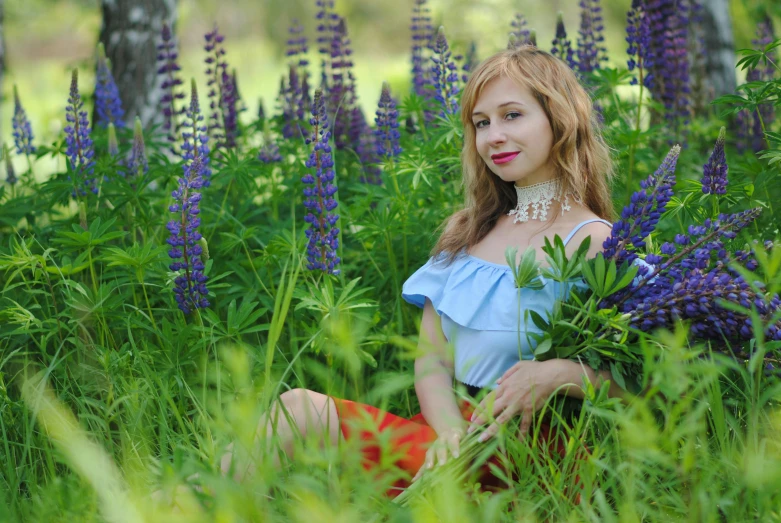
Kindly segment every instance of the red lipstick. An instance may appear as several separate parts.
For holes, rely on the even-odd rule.
[[[491,157],[495,165],[496,164],[502,164],[507,163],[513,160],[521,151],[515,151],[517,152],[500,153],[492,155]]]

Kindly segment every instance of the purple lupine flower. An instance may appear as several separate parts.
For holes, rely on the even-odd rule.
[[[412,44],[411,58],[412,64],[413,89],[416,95],[424,98],[428,96],[426,86],[431,84],[426,65],[425,53],[424,49],[433,38],[433,27],[431,23],[430,9],[427,4],[427,0],[414,0],[411,22]]]
[[[3,157],[5,161],[6,173],[6,182],[11,186],[15,185],[18,180],[16,176],[12,161],[11,162],[10,151],[6,143],[3,143]]]
[[[626,40],[628,44],[627,53],[629,57],[627,64],[630,72],[637,69],[639,78],[632,76],[631,85],[637,85],[639,81],[647,88],[651,88],[653,84],[653,56],[651,48],[650,21],[641,0],[633,0],[631,9],[627,15],[627,33]]]
[[[767,147],[763,128],[768,129],[773,122],[775,114],[773,105],[769,103],[763,103],[758,106],[757,110],[759,114],[752,113],[746,118],[744,134],[748,136],[747,140],[740,144],[742,149],[746,148],[745,142],[750,142],[751,148],[755,153]],[[752,48],[757,49],[763,49],[775,39],[773,32],[771,19],[766,16],[757,24],[756,39],[752,39]],[[774,67],[770,62],[761,67],[759,63],[756,68],[749,70],[746,77],[746,82],[766,82],[774,80]],[[773,50],[770,54],[771,60],[775,58]]]
[[[136,116],[134,126],[134,136],[132,149],[126,163],[126,167],[128,172],[128,176],[133,177],[140,177],[148,171],[148,161],[146,156],[142,125],[139,117]]]
[[[708,161],[703,167],[703,176],[701,180],[703,194],[717,194],[721,195],[726,194],[728,166],[726,161],[725,150],[725,127],[721,127],[714,149]]]
[[[209,103],[209,121],[208,125],[209,135],[215,144],[215,148],[226,146],[232,148],[235,144],[235,106],[233,96],[233,89],[227,63],[225,59],[225,50],[223,46],[224,36],[220,34],[215,23],[213,30],[205,34],[205,44],[204,48],[207,54],[205,61]]]
[[[306,57],[308,50],[307,37],[303,34],[304,28],[297,19],[293,19],[292,24],[288,31],[289,35],[287,42],[286,56],[290,59],[290,65],[299,68],[305,68],[309,63]]]
[[[177,108],[177,100],[185,100],[185,93],[179,90],[178,86],[182,85],[182,81],[178,74],[180,67],[177,62],[178,53],[169,24],[164,23],[161,38],[161,43],[157,45],[157,59],[158,65],[157,74],[163,78],[161,85],[163,92],[161,99],[163,118],[163,129],[166,133],[168,140],[172,146],[179,141],[179,134],[181,127],[180,116],[185,114],[186,107]]]
[[[278,145],[274,143],[268,133],[264,133],[264,143],[258,154],[258,160],[264,163],[277,163],[283,161]]]
[[[313,144],[313,150],[306,163],[306,167],[316,170],[314,174],[308,173],[302,177],[302,182],[308,186],[303,190],[306,198],[304,204],[308,211],[305,220],[311,227],[305,232],[308,239],[307,253],[309,270],[319,270],[332,274],[339,274],[339,270],[335,268],[340,262],[337,252],[339,245],[338,235],[340,230],[335,226],[339,218],[338,214],[333,213],[337,206],[337,202],[333,197],[338,188],[333,184],[335,175],[332,151],[329,142],[328,120],[323,92],[319,89],[315,91],[312,111],[311,134],[305,142]]]
[[[457,67],[451,59],[451,52],[444,32],[444,28],[440,27],[438,31],[434,48],[434,55],[430,58],[434,64],[434,71],[433,84],[435,93],[434,98],[441,107],[440,115],[444,116],[448,114],[457,114],[459,107],[457,95],[459,91]]]
[[[263,98],[261,97],[258,102],[258,111],[257,116],[259,121],[263,122],[266,119],[264,107]]]
[[[245,112],[248,109],[242,97],[238,88],[237,71],[233,68],[231,76],[231,84],[233,88],[234,100],[236,108],[237,113]]]
[[[304,115],[308,114],[311,110],[311,106],[312,102],[311,98],[309,82],[309,75],[308,71],[304,70],[302,77],[300,91],[301,89],[300,98],[300,107]]]
[[[334,0],[316,0],[316,6],[318,9],[315,16],[316,20],[316,28],[318,52],[321,56],[321,83],[320,88],[323,89],[324,94],[328,92],[331,73],[331,57],[334,34],[339,22],[339,17],[334,11]]]
[[[338,22],[333,32],[333,38],[331,48],[331,74],[328,99],[326,100],[328,113],[333,123],[333,132],[334,142],[337,149],[343,149],[349,142],[350,117],[356,101],[355,90],[355,80],[352,74],[352,55],[351,42],[348,36],[345,18],[339,17]]]
[[[567,63],[573,70],[577,67],[571,42],[567,35],[563,19],[563,13],[559,12],[557,16],[556,33],[554,40],[552,42],[553,47],[551,53]]]
[[[21,103],[16,85],[14,84],[13,88],[14,100],[14,113],[12,123],[14,141],[17,154],[29,155],[34,154],[36,149],[32,144],[34,137],[32,131],[30,122]]]
[[[66,120],[67,124],[65,127],[68,163],[75,176],[71,179],[74,183],[74,190],[72,194],[75,198],[78,194],[85,195],[87,190],[97,195],[98,188],[94,175],[94,149],[87,113],[83,108],[83,103],[78,88],[78,71],[73,69],[68,104],[66,108]]]
[[[655,80],[650,90],[654,98],[664,105],[664,116],[673,132],[672,137],[684,132],[690,116],[690,93],[689,62],[687,53],[689,10],[686,3],[675,0],[650,0],[645,5],[645,10],[649,19],[652,65],[651,72]]]
[[[115,127],[113,123],[108,123],[108,153],[110,157],[115,157],[119,155],[119,147]]]
[[[380,159],[377,153],[376,137],[367,122],[364,114],[361,108],[357,105],[353,107],[351,119],[351,143],[354,144],[355,151],[361,164],[362,172],[359,178],[359,182],[377,185],[382,185],[383,181],[379,164]]]
[[[221,81],[222,83],[221,110],[224,132],[224,141],[215,145],[216,148],[222,145],[226,147],[235,147],[238,134],[238,108],[237,87],[234,83],[234,76],[223,70]]]
[[[305,124],[306,116],[304,97],[300,78],[296,67],[290,64],[287,84],[284,88],[284,95],[282,112],[283,122],[282,135],[286,138],[301,137],[306,136]]]
[[[528,28],[528,23],[524,15],[520,13],[516,13],[513,17],[510,24],[512,28],[509,34],[509,41],[508,48],[515,48],[529,43],[530,32]]]
[[[478,64],[477,57],[477,53],[476,42],[472,41],[469,46],[463,62],[462,68],[462,74],[461,79],[464,84],[468,81],[471,72]]]
[[[98,56],[96,72],[95,101],[95,108],[97,115],[97,124],[105,128],[109,122],[114,123],[116,127],[125,127],[123,119],[124,113],[119,95],[119,91],[112,74],[105,53],[103,43],[98,44]]]
[[[166,241],[170,246],[169,255],[173,261],[169,266],[170,271],[179,273],[174,281],[175,299],[179,308],[187,315],[195,309],[210,306],[206,297],[208,293],[205,283],[208,279],[203,272],[205,268],[201,257],[203,252],[200,242],[202,237],[198,229],[200,225],[200,214],[199,203],[201,199],[201,189],[205,185],[203,175],[205,168],[203,160],[209,156],[202,155],[203,151],[197,144],[201,137],[205,138],[202,143],[204,147],[207,138],[205,126],[199,124],[203,119],[200,110],[195,83],[193,79],[191,101],[188,116],[192,125],[192,133],[182,133],[185,141],[182,147],[186,160],[183,165],[183,176],[178,179],[178,187],[172,193],[175,202],[169,207],[169,211],[175,214],[176,218],[168,222],[167,227],[171,235]]]
[[[210,187],[211,170],[209,167],[209,156],[210,150],[208,144],[209,139],[207,126],[203,123],[204,117],[201,111],[196,86],[194,78],[191,82],[191,101],[189,107],[186,112],[187,121],[183,126],[182,137],[183,141],[182,148],[182,156],[185,163],[192,163],[198,160],[199,173],[197,173],[202,179],[202,187]]]
[[[604,45],[604,27],[600,0],[580,0],[580,25],[577,43],[577,61],[579,73],[589,73],[601,68],[601,63],[607,61],[607,51]]]
[[[399,144],[400,134],[398,130],[399,125],[398,118],[398,112],[396,108],[396,103],[391,96],[389,85],[384,81],[382,88],[375,119],[376,130],[374,132],[376,139],[376,151],[379,157],[389,159],[399,155],[402,151]]]
[[[603,244],[605,259],[615,259],[619,266],[624,260],[631,264],[637,257],[636,250],[645,248],[645,238],[653,232],[672,195],[672,187],[675,183],[675,169],[681,146],[676,145],[670,151],[656,172],[640,183],[642,189],[633,194],[629,204],[623,209],[620,220],[616,221],[613,225],[611,236]]]

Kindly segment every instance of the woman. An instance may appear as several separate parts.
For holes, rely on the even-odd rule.
[[[352,421],[370,415],[381,430],[395,430],[394,444],[406,449],[397,465],[416,478],[424,471],[459,454],[459,443],[471,430],[482,429],[481,440],[491,438],[511,417],[522,414],[521,435],[528,431],[532,415],[556,391],[581,399],[583,375],[595,383],[607,378],[571,360],[534,361],[528,340],[518,347],[518,293],[505,258],[505,247],[534,248],[541,260],[544,237],[562,236],[570,255],[587,235],[592,237],[589,258],[601,251],[602,240],[610,236],[613,213],[608,184],[612,173],[608,149],[599,134],[589,97],[568,65],[536,47],[526,46],[492,55],[474,71],[463,92],[461,116],[464,128],[463,167],[466,207],[449,218],[428,262],[404,283],[402,297],[423,310],[419,344],[424,354],[415,361],[415,385],[422,413],[409,421],[368,406],[302,389],[291,390],[280,395],[286,416],[278,408],[260,428],[275,434],[289,456],[295,433],[320,436],[326,444],[337,444],[340,438],[370,438],[369,432],[355,432]],[[540,290],[522,289],[521,305],[545,315],[562,291],[558,282],[546,281]],[[454,378],[474,394],[481,389],[492,389],[472,414],[457,401],[453,386]],[[239,468],[228,452],[223,459],[223,471],[240,478],[251,472],[252,464]],[[367,461],[379,461],[378,447],[367,440],[364,456]],[[453,353],[449,355],[447,342],[453,343]],[[610,394],[620,393],[612,383]]]

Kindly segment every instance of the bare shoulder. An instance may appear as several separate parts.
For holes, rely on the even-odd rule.
[[[603,251],[603,242],[611,235],[612,227],[600,221],[595,221],[582,226],[573,236],[567,244],[567,252],[570,253],[574,252],[586,237],[591,237],[590,248],[585,258],[593,258],[598,253]],[[580,222],[593,218],[595,219],[599,217],[592,214],[583,218]]]

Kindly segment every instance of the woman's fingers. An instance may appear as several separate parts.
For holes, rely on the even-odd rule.
[[[496,381],[497,384],[502,384],[500,383],[506,380],[506,379],[514,373],[520,368],[521,362],[518,362],[511,367],[497,380]]]
[[[434,462],[434,450],[433,446],[427,450],[424,463],[413,478],[413,482],[420,478],[426,470],[432,469]]]
[[[495,421],[487,428],[483,432],[478,439],[478,441],[483,442],[494,436],[498,431],[501,425],[505,424],[508,421],[519,411],[519,404],[509,404],[497,415]]]
[[[447,460],[447,456],[448,450],[445,445],[438,445],[436,451],[438,466],[442,466]]]
[[[458,458],[460,454],[460,447],[461,433],[455,432],[457,433],[453,433],[447,441],[448,447],[452,456],[455,458]]]

